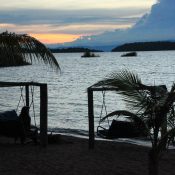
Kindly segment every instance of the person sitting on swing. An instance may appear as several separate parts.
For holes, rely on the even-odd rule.
[[[25,138],[28,137],[32,139],[35,143],[37,143],[37,139],[38,129],[35,127],[31,125],[31,118],[29,114],[29,111],[30,107],[26,106],[24,106],[21,111],[20,116],[19,114],[19,118],[22,124],[24,131]]]

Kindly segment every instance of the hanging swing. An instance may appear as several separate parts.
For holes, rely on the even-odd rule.
[[[97,127],[97,135],[103,138],[110,139],[115,138],[115,131],[114,127],[116,124],[117,118],[121,115],[115,114],[117,115],[112,115],[113,119],[109,119],[111,116],[111,112],[109,115],[107,111],[106,100],[106,91],[102,91],[102,102],[100,115],[99,120],[100,118],[99,123]]]
[[[26,102],[25,105],[29,106],[29,88],[30,86],[39,87],[40,96],[39,99],[40,106],[39,107],[40,111],[39,112],[39,125],[40,133],[39,131],[40,138],[39,136],[40,143],[42,147],[46,147],[48,144],[48,137],[47,133],[48,125],[48,88],[47,83],[29,82],[5,82],[1,81],[0,83],[0,87],[3,88],[7,88],[24,86],[25,88],[25,92],[26,99],[25,97]],[[20,128],[18,127],[13,128],[13,131],[9,126],[7,120],[5,116],[3,117],[2,118],[4,118],[4,120],[1,120],[1,119],[1,115],[0,118],[0,125],[4,126],[4,122],[6,122],[7,126],[6,124],[7,127],[5,131],[8,131],[11,135],[10,134],[11,138],[13,133],[14,136],[14,133]],[[15,110],[12,111],[16,114],[17,118],[18,116]],[[15,136],[17,136],[19,137],[20,132]],[[3,130],[2,127],[0,126],[0,130]],[[20,123],[19,121],[18,119],[18,123]],[[0,131],[0,135],[2,135],[1,133]],[[2,114],[1,112],[0,114]],[[14,122],[14,119],[13,120]]]
[[[34,86],[30,86],[31,88],[30,87],[31,95],[31,101],[29,105],[29,109],[32,109],[33,113],[34,126],[37,127],[36,120],[35,110],[34,97]],[[22,107],[27,106],[26,101],[25,102],[23,92],[24,86],[21,87],[20,85],[20,96],[19,101],[16,108],[16,112],[20,111],[19,110],[20,104],[22,101]]]
[[[28,138],[32,139],[35,142],[33,143],[37,143],[38,128],[36,126],[35,111],[34,104],[34,87],[35,86],[31,87],[31,95],[32,99],[30,104],[29,107],[30,109],[32,106],[34,117],[34,123],[35,125],[30,125],[30,128],[26,133],[23,123],[17,113],[19,109],[21,102],[23,103],[21,113],[24,107],[25,109],[26,105],[24,98],[23,93],[24,86],[20,87],[20,98],[17,105],[16,110],[12,110],[3,112],[0,113],[0,135],[6,136],[9,137],[15,137],[15,143],[17,139],[20,138],[22,144],[23,142],[24,144],[25,139]]]
[[[105,91],[102,91],[103,98],[102,102],[102,106],[101,108],[99,124],[97,128],[97,135],[103,138],[107,139],[122,138],[126,138],[141,137],[146,136],[146,135],[143,129],[143,126],[139,126],[139,128],[136,124],[135,121],[131,120],[131,115],[134,119],[135,114],[129,112],[125,110],[120,110],[114,111],[108,114],[107,113],[107,109],[105,101]],[[105,122],[105,124],[107,120],[108,126],[109,127],[103,127],[102,124],[103,123]],[[119,120],[119,118],[123,119],[124,118],[129,120]],[[105,115],[103,118],[103,112],[105,109]],[[109,118],[111,117],[113,118],[110,122]]]
[[[102,91],[102,101],[101,110],[99,118],[99,122],[97,128],[97,135],[101,137],[107,137],[105,136],[108,129],[105,127],[109,127],[108,128],[110,127],[109,120],[107,117],[107,125],[109,126],[106,126],[106,125],[106,121],[104,125],[105,125],[105,126],[103,126],[101,125],[105,122],[103,120],[102,122],[103,114],[103,110],[105,112],[105,116],[107,116],[107,109],[105,101],[105,91]]]

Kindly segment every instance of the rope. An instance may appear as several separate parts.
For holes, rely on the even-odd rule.
[[[30,104],[29,106],[31,109],[31,105],[33,109],[33,113],[35,128],[36,126],[36,118],[35,111],[34,98],[34,86],[31,86],[31,95],[32,99]]]
[[[36,128],[36,116],[35,112],[34,97],[34,86],[31,86],[31,98],[32,98],[31,102],[29,106],[31,108],[32,105],[33,112],[34,122]],[[20,90],[21,94],[20,92],[20,98],[16,108],[16,112],[17,112],[21,102],[22,99],[23,103],[23,106],[26,106],[26,103],[24,99],[23,92],[24,86],[20,86]]]
[[[20,104],[22,98],[23,101],[24,106],[25,105],[25,101],[23,95],[23,88],[25,88],[20,86],[20,90],[21,92],[19,101],[16,108],[16,110],[17,112]]]
[[[103,95],[102,99],[103,98],[101,110],[100,115],[100,119],[99,124],[100,126],[100,122],[102,118],[103,112],[103,108],[105,110],[106,116],[107,114],[107,109],[105,101],[105,91],[102,91],[102,97]],[[108,126],[110,126],[108,117],[107,119],[108,123]]]

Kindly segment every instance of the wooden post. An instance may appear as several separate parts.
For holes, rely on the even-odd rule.
[[[25,88],[26,101],[26,106],[29,106],[29,85],[26,85]]]
[[[47,113],[48,115],[48,97],[47,88],[47,84],[42,84],[40,87],[40,138],[41,146],[43,147],[47,147],[48,142],[47,129],[47,119],[48,121],[47,117],[48,119]]]
[[[94,147],[94,141],[95,143],[94,134],[94,115],[93,100],[93,93],[92,89],[88,88],[88,110],[89,126],[89,149],[93,149]]]

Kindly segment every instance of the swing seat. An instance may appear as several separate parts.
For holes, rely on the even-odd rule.
[[[15,138],[15,140],[18,138],[20,138],[21,142],[23,142],[25,137],[23,129],[23,126],[22,126],[18,116],[17,115],[16,111],[14,110],[10,110],[12,111],[8,111],[2,112],[0,114],[0,135],[2,136],[11,137]]]
[[[123,121],[113,120],[109,128],[110,129],[106,129],[100,126],[97,127],[97,134],[102,137],[109,139],[120,138],[131,138],[145,136],[141,131],[141,128],[137,128],[133,122],[125,121]]]

